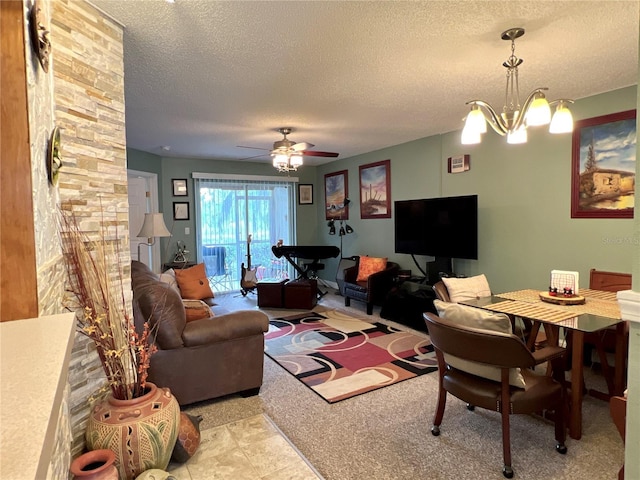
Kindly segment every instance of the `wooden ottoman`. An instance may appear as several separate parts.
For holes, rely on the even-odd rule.
[[[312,309],[317,303],[317,281],[314,279],[299,279],[287,283],[284,287],[284,307],[288,309]]]
[[[284,292],[283,288],[288,279],[281,280],[275,279],[266,279],[260,281],[257,283],[258,307],[275,308],[282,308],[284,305]]]

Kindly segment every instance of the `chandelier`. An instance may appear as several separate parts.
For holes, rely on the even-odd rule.
[[[543,92],[549,89],[545,87],[537,88],[529,94],[521,106],[519,96],[518,68],[524,61],[515,55],[515,39],[521,37],[526,31],[522,28],[510,28],[501,34],[502,40],[511,40],[511,56],[502,64],[507,69],[506,80],[505,103],[501,114],[497,113],[492,106],[481,100],[473,100],[466,103],[472,107],[466,118],[461,140],[462,144],[477,144],[481,142],[481,135],[487,131],[487,122],[499,134],[506,137],[509,144],[527,143],[527,127],[550,124],[549,132],[554,134],[559,133],[567,133],[573,131],[573,119],[568,106],[574,100],[562,99],[548,102]],[[551,115],[551,104],[556,107],[553,119]]]

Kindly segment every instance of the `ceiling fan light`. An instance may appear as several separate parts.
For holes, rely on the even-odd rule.
[[[471,132],[476,132],[480,134],[486,133],[487,129],[486,123],[486,119],[483,113],[480,108],[476,105],[472,105],[471,109],[469,113],[466,118],[465,124],[465,128],[469,128]]]
[[[295,168],[302,166],[303,162],[303,155],[293,153],[290,157],[290,165]]]
[[[526,114],[525,119],[527,126],[537,126],[550,124],[551,118],[551,112],[549,104],[543,93],[539,92],[531,104]]]
[[[276,154],[272,154],[273,160],[273,166],[277,168],[279,168],[288,164],[288,157],[286,154],[280,153],[274,153]]]
[[[567,107],[564,101],[560,101],[557,107],[550,124],[549,132],[553,134],[565,133],[569,133],[573,131],[573,120],[572,115],[570,111]]]
[[[516,130],[509,131],[507,135],[507,143],[512,144],[521,144],[527,142],[527,131],[524,125]]]

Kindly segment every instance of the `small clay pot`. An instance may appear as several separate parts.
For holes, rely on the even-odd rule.
[[[114,464],[116,459],[115,453],[111,450],[107,449],[100,449],[87,452],[74,459],[71,465],[70,470],[76,480],[118,480],[118,471]]]

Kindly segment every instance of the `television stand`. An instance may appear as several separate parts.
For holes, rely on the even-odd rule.
[[[381,318],[391,320],[421,331],[427,331],[423,316],[423,312],[428,311],[436,314],[437,312],[433,304],[435,297],[435,293],[425,277],[410,277],[409,279],[398,282],[397,286],[390,291],[383,304],[380,313]]]
[[[452,259],[449,257],[438,257],[436,256],[432,262],[427,262],[427,272],[428,282],[432,285],[438,282],[441,278],[441,272],[449,276],[456,276],[453,272],[452,263]]]

